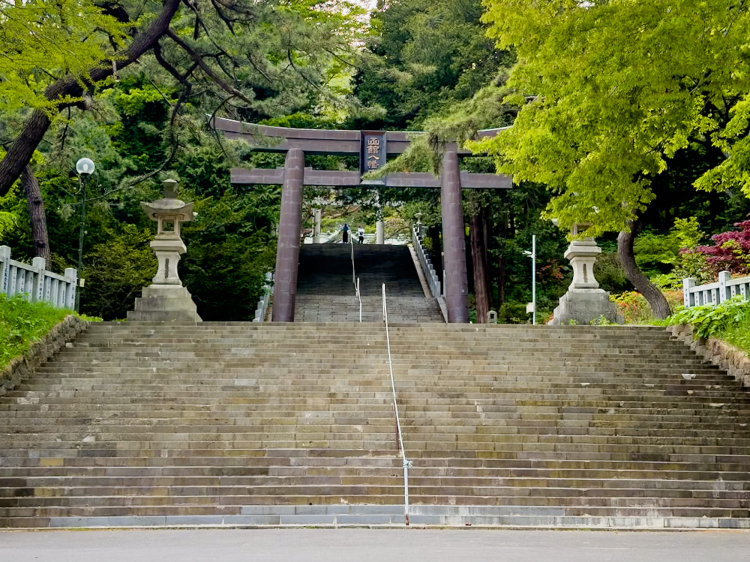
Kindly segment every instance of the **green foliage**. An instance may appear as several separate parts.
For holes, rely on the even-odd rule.
[[[529,315],[526,311],[526,303],[511,301],[503,304],[498,311],[498,323],[503,324],[525,324],[530,322]]]
[[[589,323],[590,325],[605,326],[615,326],[619,325],[615,322],[611,322],[603,315],[593,320]]]
[[[634,252],[639,269],[648,276],[664,273],[670,269],[678,261],[681,247],[679,242],[675,237],[670,234],[658,234],[648,231],[638,235],[634,244]]]
[[[482,5],[480,0],[398,0],[381,4],[371,17],[371,36],[367,43],[369,56],[364,57],[360,72],[355,76],[356,94],[365,105],[380,105],[386,110],[384,119],[368,123],[354,119],[356,128],[383,127],[390,129],[418,129],[426,117],[458,101],[470,98],[493,79],[500,67],[512,64],[512,54],[494,49],[492,41],[486,35],[486,26],[481,23]]]
[[[676,325],[687,324],[693,327],[697,335],[703,338],[720,337],[725,330],[741,326],[746,330],[750,323],[750,301],[746,301],[741,297],[736,297],[719,304],[699,306],[688,308],[682,307],[668,319],[668,325]]]
[[[746,354],[750,355],[750,313],[743,315],[742,320],[726,327],[719,335],[721,339],[743,350]]]
[[[23,354],[29,349],[30,345],[45,335],[53,327],[67,316],[73,314],[71,310],[53,308],[50,304],[42,302],[30,303],[20,295],[10,298],[4,294],[0,294],[0,370],[4,367],[14,358]]]
[[[635,291],[629,291],[609,297],[617,307],[619,312],[623,315],[625,324],[657,324],[661,322],[654,318],[652,310],[645,298],[639,293]],[[682,290],[669,290],[663,292],[671,309],[674,310],[682,305]]]
[[[616,253],[612,252],[603,252],[597,259],[594,266],[594,274],[602,289],[611,293],[617,293],[632,290],[632,284],[628,279]]]
[[[517,179],[543,183],[556,193],[547,210],[566,228],[575,223],[592,223],[589,234],[623,230],[628,220],[643,213],[655,196],[650,184],[669,167],[671,159],[694,140],[725,154],[694,183],[701,189],[725,189],[737,185],[750,194],[750,179],[745,170],[750,157],[747,122],[750,115],[750,70],[744,52],[750,24],[750,6],[727,0],[652,0],[646,3],[621,0],[582,2],[575,0],[487,0],[486,20],[500,48],[516,47],[520,63],[513,71],[508,85],[528,97],[513,97],[522,109],[512,128],[494,139],[473,144],[475,150],[489,150],[496,158],[500,169]]]
[[[88,255],[87,264],[83,271],[82,277],[86,280],[81,295],[82,310],[88,314],[101,317],[107,320],[124,319],[128,311],[133,309],[135,298],[139,296],[142,288],[150,283],[156,273],[157,261],[148,244],[154,237],[149,229],[142,229],[130,224],[122,224],[118,232],[110,234],[107,241],[96,245]]]
[[[189,250],[180,263],[182,279],[192,294],[200,316],[205,320],[252,320],[265,278],[265,273],[274,269],[276,248],[275,239],[272,234],[272,219],[278,216],[280,201],[280,191],[277,186],[257,186],[253,192],[241,194],[229,188],[220,198],[208,197],[197,200],[194,207],[198,215],[195,221],[185,225],[182,235]]]
[[[68,99],[48,100],[45,94],[46,87],[56,80],[68,75],[81,82],[85,81],[91,68],[102,60],[117,58],[115,53],[125,37],[126,27],[112,16],[104,14],[100,3],[89,0],[30,0],[22,2],[4,2],[0,3],[0,88],[0,113],[28,108],[53,110],[58,103],[75,101]]]
[[[2,238],[6,232],[9,232],[12,228],[16,226],[16,218],[14,214],[8,212],[4,212],[0,211],[0,238]]]

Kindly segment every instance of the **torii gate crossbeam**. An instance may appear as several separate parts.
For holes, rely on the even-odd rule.
[[[227,138],[247,140],[258,151],[286,153],[285,166],[276,170],[234,168],[231,173],[232,184],[268,184],[283,185],[278,242],[273,313],[273,322],[290,322],[294,320],[299,253],[303,186],[359,187],[368,186],[440,188],[445,272],[445,297],[449,323],[465,323],[469,321],[468,298],[468,280],[465,253],[465,235],[461,188],[495,189],[512,187],[511,177],[503,175],[471,173],[459,170],[459,158],[475,155],[450,142],[446,145],[440,177],[425,173],[403,173],[391,174],[376,182],[361,180],[364,173],[377,170],[385,164],[388,156],[402,154],[409,145],[411,133],[399,132],[298,129],[256,125],[215,117],[210,123],[216,130],[223,132]],[[360,155],[360,172],[313,170],[304,166],[305,154]],[[494,137],[501,129],[491,129],[478,132],[478,138]]]

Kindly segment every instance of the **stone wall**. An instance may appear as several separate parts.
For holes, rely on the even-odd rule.
[[[32,375],[35,369],[50,359],[69,342],[88,327],[88,322],[77,317],[70,315],[51,329],[49,333],[40,340],[31,345],[30,349],[23,355],[12,360],[9,365],[0,371],[0,396],[4,395]]]
[[[724,341],[714,338],[696,338],[692,327],[688,325],[677,325],[666,328],[668,332],[688,345],[701,357],[727,371],[729,375],[742,382],[743,386],[750,387],[750,358],[747,353]]]

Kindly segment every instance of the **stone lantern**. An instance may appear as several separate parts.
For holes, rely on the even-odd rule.
[[[571,232],[574,238],[564,255],[570,262],[573,269],[573,280],[567,292],[559,301],[559,305],[554,311],[554,315],[550,323],[554,325],[567,324],[572,320],[577,324],[588,324],[603,317],[609,322],[624,323],[615,306],[609,299],[609,293],[600,288],[594,274],[594,265],[601,250],[593,238],[575,239],[579,234],[587,229],[591,225],[585,224],[575,224]]]
[[[142,202],[141,206],[149,218],[157,222],[157,235],[150,245],[156,255],[158,262],[158,270],[150,286],[143,289],[142,297],[136,299],[135,310],[128,313],[128,320],[141,321],[183,321],[196,322],[201,320],[190,294],[179,279],[177,267],[181,256],[187,249],[180,237],[180,223],[191,221],[196,215],[192,209],[192,203],[185,203],[177,198],[177,181],[169,179],[163,182],[163,198],[150,203]]]

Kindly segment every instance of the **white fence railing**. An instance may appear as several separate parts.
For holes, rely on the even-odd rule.
[[[266,282],[262,288],[263,293],[258,303],[258,306],[255,312],[255,316],[252,322],[264,322],[268,310],[274,277],[274,273],[266,273]]]
[[[741,296],[745,299],[750,299],[750,277],[731,279],[731,274],[727,271],[723,271],[719,273],[719,278],[718,282],[697,286],[695,284],[695,279],[691,278],[683,279],[683,286],[684,306],[688,308],[698,306],[709,304],[718,304],[737,296]]]
[[[0,292],[10,297],[17,295],[25,295],[25,298],[31,302],[45,301],[57,308],[67,308],[72,310],[75,305],[75,294],[78,277],[76,269],[67,268],[62,276],[46,270],[46,262],[44,258],[38,257],[34,258],[31,265],[16,261],[11,259],[11,248],[7,246],[0,246]]]
[[[441,283],[429,257],[427,255],[423,242],[421,234],[417,226],[412,226],[412,243],[422,268],[424,274],[433,297],[438,298],[442,297],[441,290]]]

